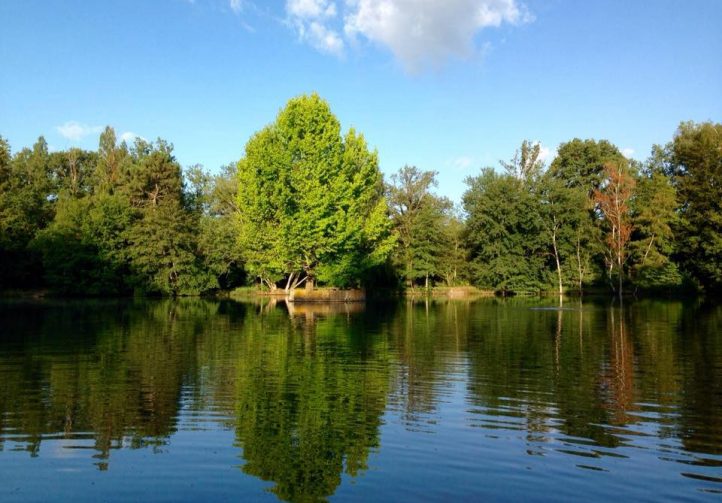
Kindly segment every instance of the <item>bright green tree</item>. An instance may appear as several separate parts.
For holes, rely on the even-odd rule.
[[[342,139],[340,132],[340,124],[325,101],[314,94],[292,99],[278,115],[275,122],[254,135],[246,146],[245,155],[238,164],[238,179],[239,239],[248,271],[270,287],[285,278],[286,289],[293,289],[304,283],[311,287],[319,280],[338,286],[358,284],[366,270],[384,262],[393,244],[391,237],[376,152],[369,152],[364,139],[352,130]]]
[[[126,180],[132,161],[128,147],[125,142],[117,143],[117,138],[114,129],[108,125],[101,134],[99,140],[99,146],[97,154],[97,163],[93,175],[94,179],[93,184],[95,192],[112,193]]]

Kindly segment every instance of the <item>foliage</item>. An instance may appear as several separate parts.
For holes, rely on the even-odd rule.
[[[592,139],[582,140],[578,138],[574,139],[559,146],[556,156],[550,166],[549,171],[551,175],[564,181],[567,186],[587,189],[589,196],[593,194],[594,190],[599,190],[605,177],[604,172],[605,163],[623,161],[624,157],[616,146],[605,140],[596,141]]]
[[[673,228],[678,222],[676,193],[668,177],[658,170],[647,169],[637,182],[635,195],[631,202],[633,233],[630,248],[633,278],[635,285],[647,290],[676,288],[682,286],[682,277],[676,265],[670,260],[675,247]],[[648,164],[655,163],[653,158]]]
[[[468,189],[463,197],[464,209],[467,215],[466,241],[470,251],[471,273],[472,282],[482,288],[489,288],[504,292],[523,292],[538,291],[546,282],[546,272],[543,266],[543,246],[539,202],[535,194],[520,179],[508,174],[501,175],[486,167],[478,177],[467,178]]]
[[[269,289],[291,289],[319,282],[338,287],[369,285],[393,287],[444,283],[449,286],[468,283],[505,293],[573,289],[581,292],[616,274],[616,291],[628,280],[636,291],[669,291],[694,286],[712,292],[722,292],[722,124],[682,122],[670,144],[654,147],[645,164],[624,157],[609,140],[576,139],[562,143],[549,169],[545,171],[540,144],[526,140],[498,173],[489,167],[467,180],[462,213],[447,199],[434,194],[437,173],[404,166],[384,184],[377,154],[353,128],[344,133],[327,103],[315,94],[291,99],[272,122],[248,140],[242,159],[212,175],[198,165],[182,169],[168,141],[136,139],[130,146],[108,126],[100,135],[97,152],[74,148],[51,153],[42,136],[33,146],[13,153],[7,141],[0,136],[0,288],[47,288],[69,295],[123,295],[131,292],[175,296],[234,289],[257,277]]]
[[[553,267],[556,271],[558,291],[562,294],[566,285],[573,284],[581,291],[586,278],[584,272],[588,265],[582,256],[581,240],[587,237],[589,218],[586,190],[567,186],[563,181],[547,173],[540,179],[538,189],[540,204],[540,219],[544,242],[548,253],[553,259]],[[587,240],[583,248],[588,249],[590,244]]]
[[[698,124],[687,122],[680,125],[669,149],[671,154],[669,165],[670,172],[680,205],[680,219],[675,228],[678,243],[677,254],[683,268],[708,290],[715,291],[722,291],[722,124],[709,122]]]
[[[633,227],[629,203],[632,197],[635,186],[635,180],[625,162],[607,162],[604,167],[604,174],[605,178],[600,189],[596,189],[594,193],[594,200],[599,205],[600,211],[604,218],[605,261],[610,281],[615,268],[617,273],[617,293],[621,296],[623,287],[624,269],[628,259],[628,249]]]
[[[287,288],[293,288],[305,282],[312,286],[316,279],[335,286],[357,285],[365,271],[385,261],[393,246],[376,152],[369,152],[363,136],[351,129],[343,139],[338,121],[325,101],[314,94],[291,99],[274,123],[255,134],[247,144],[244,158],[238,164],[238,196],[239,240],[249,272],[271,286],[285,277]]]
[[[447,279],[458,276],[452,264],[450,269],[444,261],[449,260],[453,261],[457,257],[448,255],[449,245],[457,238],[457,255],[459,250],[458,236],[449,226],[453,225],[451,218],[452,203],[447,199],[435,196],[430,191],[431,187],[436,185],[435,172],[428,171],[424,172],[415,167],[405,166],[391,177],[391,182],[386,188],[394,228],[398,237],[398,245],[394,258],[395,263],[399,266],[401,274],[406,281],[408,286],[412,286],[415,280],[423,277],[427,288],[429,277],[446,275]]]

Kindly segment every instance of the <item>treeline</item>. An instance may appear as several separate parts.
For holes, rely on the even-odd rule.
[[[172,145],[160,139],[153,143],[137,138],[132,146],[117,141],[114,130],[107,127],[100,137],[98,151],[92,152],[76,149],[51,153],[42,137],[30,148],[26,148],[11,156],[8,143],[0,138],[0,278],[5,288],[28,288],[49,287],[61,293],[80,295],[123,295],[133,293],[180,295],[194,294],[235,284],[243,280],[243,270],[238,256],[232,215],[234,204],[233,168],[229,167],[220,175],[211,177],[196,166],[183,171],[172,153]]]
[[[392,214],[401,244],[395,256],[410,284],[433,277],[452,285],[460,281],[504,293],[535,292],[556,290],[582,292],[587,288],[610,289],[621,295],[626,287],[645,292],[701,291],[718,294],[722,288],[722,124],[682,122],[671,142],[664,146],[655,146],[646,162],[628,159],[611,142],[575,139],[560,145],[555,158],[547,168],[540,158],[540,146],[525,140],[510,161],[500,163],[503,169],[484,168],[479,175],[467,178],[461,210],[454,210],[450,202],[429,192],[436,174],[406,167],[393,177],[388,193]]]
[[[90,295],[161,294],[166,295],[201,294],[256,283],[272,290],[314,286],[419,287],[468,284],[499,292],[582,291],[591,288],[610,288],[620,294],[626,289],[670,292],[684,289],[717,292],[722,291],[722,124],[683,122],[668,145],[654,147],[648,160],[642,163],[628,159],[607,140],[572,140],[562,144],[548,168],[541,162],[539,145],[524,141],[511,160],[468,179],[461,206],[434,194],[436,173],[405,166],[384,183],[376,152],[370,151],[362,135],[351,129],[345,135],[327,103],[315,94],[292,99],[272,123],[251,137],[239,162],[212,176],[196,165],[183,170],[174,157],[172,145],[160,139],[152,143],[139,138],[131,145],[118,141],[111,127],[101,133],[98,151],[70,150],[50,153],[42,136],[34,146],[12,154],[8,143],[0,137],[0,284],[4,289],[48,287],[63,294]]]

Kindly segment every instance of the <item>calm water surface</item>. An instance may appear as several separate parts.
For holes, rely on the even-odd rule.
[[[493,300],[346,306],[295,309],[269,304],[183,300],[116,302],[5,302],[0,305],[0,501],[229,500],[445,500],[720,500],[722,493],[722,307],[695,302],[637,302],[621,308],[602,303],[567,303],[564,310],[545,309],[545,301]]]

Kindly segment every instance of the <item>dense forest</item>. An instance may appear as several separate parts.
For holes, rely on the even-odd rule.
[[[250,137],[240,160],[212,175],[199,166],[181,168],[168,141],[136,139],[132,145],[119,141],[110,126],[101,134],[97,151],[74,149],[51,152],[42,136],[33,146],[13,153],[7,141],[0,136],[0,290],[46,288],[65,295],[196,295],[256,284],[272,290],[324,285],[397,288],[469,285],[506,294],[607,289],[616,292],[722,291],[722,124],[683,122],[666,145],[654,146],[645,163],[627,158],[610,141],[575,138],[561,144],[549,167],[540,158],[540,145],[527,141],[496,169],[488,167],[466,180],[467,188],[460,205],[435,194],[436,173],[406,165],[384,182],[376,152],[369,149],[362,134],[352,129],[344,133],[328,104],[315,94],[291,99],[274,121]]]

